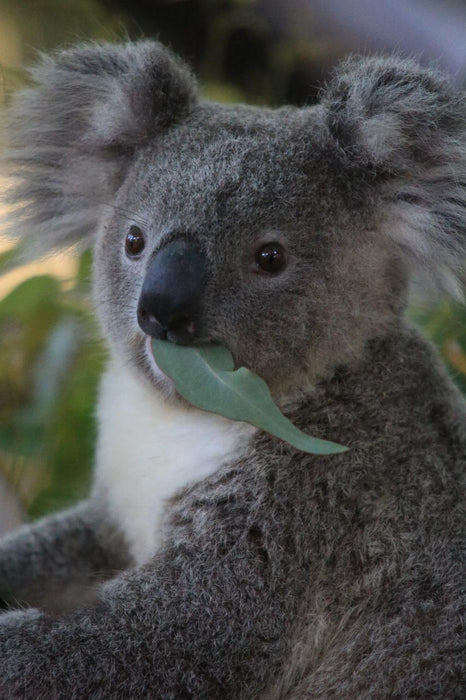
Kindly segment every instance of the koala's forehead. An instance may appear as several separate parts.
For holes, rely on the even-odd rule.
[[[317,109],[287,108],[276,110],[239,106],[224,106],[203,102],[188,119],[156,138],[140,154],[129,179],[128,188],[132,195],[145,210],[156,209],[163,216],[175,209],[180,214],[188,208],[191,216],[202,211],[209,217],[221,206],[241,210],[252,206],[282,209],[302,195],[309,199],[309,188],[313,180],[322,176],[322,168],[317,165],[322,154],[323,132]]]

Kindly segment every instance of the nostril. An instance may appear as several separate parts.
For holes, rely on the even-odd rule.
[[[180,318],[173,319],[168,326],[168,330],[171,331],[186,330],[189,332],[194,332],[194,325],[192,321],[185,317],[178,317]]]
[[[195,328],[193,321],[185,318],[182,318],[171,324],[167,329],[167,339],[175,344],[186,345],[191,344],[194,338]]]
[[[172,318],[168,324],[160,322],[151,311],[149,311],[143,302],[140,302],[137,313],[138,324],[143,332],[153,338],[165,340],[166,339],[176,344],[184,345],[188,345],[193,342],[195,333],[195,325],[193,321],[184,315],[177,318]]]
[[[194,336],[195,332],[195,327],[193,322],[191,321],[187,321],[185,324],[185,329],[190,335]]]
[[[154,315],[149,312],[140,304],[137,311],[137,315],[138,323],[142,331],[153,338],[162,339],[167,339],[167,332],[164,326],[156,319]]]

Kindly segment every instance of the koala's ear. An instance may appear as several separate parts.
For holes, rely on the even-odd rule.
[[[157,134],[186,117],[196,102],[196,84],[187,67],[157,42],[145,41],[121,46],[89,44],[43,57],[41,63],[30,71],[34,85],[18,94],[13,101],[8,120],[11,150],[7,158],[13,183],[8,193],[8,200],[14,204],[14,234],[28,237],[39,252],[84,240],[88,242],[95,230],[104,206],[110,203],[135,152]]]
[[[464,265],[466,253],[466,107],[464,97],[457,92],[447,78],[436,71],[421,67],[413,61],[392,57],[388,58],[350,59],[341,65],[322,100],[329,130],[340,152],[342,167],[348,167],[347,173],[381,187],[381,232],[390,237],[414,263],[418,263],[444,288],[457,296],[461,294],[458,280]]]

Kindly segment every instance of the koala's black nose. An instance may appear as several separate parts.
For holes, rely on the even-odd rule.
[[[142,330],[151,337],[166,339],[179,344],[189,344],[194,339],[199,313],[200,299],[204,284],[207,265],[206,258],[199,245],[195,241],[180,237],[167,244],[150,261],[139,300],[138,311],[138,322]]]

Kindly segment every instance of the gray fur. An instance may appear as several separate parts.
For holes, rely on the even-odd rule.
[[[413,259],[429,269],[438,282],[450,292],[459,292],[452,274],[460,272],[463,265],[465,189],[466,171],[464,152],[464,123],[465,103],[463,95],[452,95],[451,88],[442,75],[405,60],[401,68],[399,60],[374,58],[360,63],[353,58],[345,63],[322,101],[329,108],[329,126],[337,141],[349,158],[352,168],[360,166],[368,176],[387,178],[390,182],[384,195],[387,204],[385,228]]]
[[[24,526],[1,540],[0,579],[2,583],[2,603],[15,607],[24,605],[45,606],[49,609],[60,610],[75,606],[83,598],[90,598],[97,589],[99,582],[114,576],[130,564],[121,536],[108,526],[108,521],[92,502],[83,502],[73,509],[44,519],[34,527],[33,538],[30,526]],[[53,576],[50,570],[50,561],[53,561]]]
[[[92,44],[61,52],[54,56],[43,55],[41,63],[30,71],[32,80],[42,86],[36,90],[27,89],[18,95],[10,113],[12,151],[6,160],[18,182],[9,197],[14,204],[23,202],[21,225],[39,252],[47,252],[54,247],[73,244],[94,230],[106,205],[111,205],[113,196],[134,153],[154,136],[187,114],[194,99],[195,84],[187,68],[167,50],[153,42],[141,42],[137,46],[127,45],[124,50],[110,50],[106,47]],[[16,211],[12,222],[15,234],[19,224]]]
[[[138,371],[140,379],[175,403],[163,380],[154,375],[136,319],[137,302],[149,261],[164,244],[180,235],[196,239],[209,261],[196,342],[219,341],[233,351],[234,359],[263,375],[292,420],[311,435],[333,439],[351,448],[343,455],[318,457],[302,454],[264,433],[255,434],[244,457],[233,455],[213,476],[184,489],[167,505],[164,546],[145,566],[133,566],[103,492],[95,491],[89,503],[13,535],[0,543],[0,598],[38,607],[0,617],[0,697],[11,698],[317,698],[462,698],[464,687],[464,467],[466,451],[466,406],[429,346],[403,319],[410,279],[417,265],[455,292],[466,247],[466,155],[464,106],[445,78],[403,59],[353,59],[341,67],[316,108],[271,110],[197,102],[188,72],[156,43],[83,48],[46,59],[35,75],[38,84],[18,99],[14,119],[22,182],[14,197],[27,200],[28,233],[47,250],[84,236],[95,239],[95,292],[97,308],[112,352]],[[288,267],[278,276],[262,276],[253,269],[255,250],[266,241],[281,241],[287,252]],[[146,251],[135,261],[124,257],[124,239],[131,223],[140,225],[146,236]],[[169,98],[160,99],[159,76],[165,77]]]

